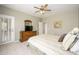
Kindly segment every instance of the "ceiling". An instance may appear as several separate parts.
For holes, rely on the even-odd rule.
[[[47,12],[43,15],[39,14],[41,13],[36,13],[34,12],[38,10],[33,7],[37,6],[35,7],[40,7],[41,4],[4,4],[1,6],[3,6],[16,10],[26,13],[33,16],[40,17],[40,18],[47,17],[51,15],[53,15],[58,13],[69,12],[73,11],[73,9],[75,9],[79,7],[79,5],[75,4],[77,5],[73,4],[48,4],[48,9],[49,9],[53,10],[51,12]]]

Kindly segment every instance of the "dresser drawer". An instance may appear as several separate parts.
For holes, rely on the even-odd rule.
[[[28,31],[27,32],[23,32],[24,35],[29,35],[27,36],[31,35],[35,35],[36,33],[37,32]]]
[[[28,31],[24,32],[26,31],[21,31],[20,34],[20,41],[22,42],[26,41],[31,37],[36,35],[36,31]]]
[[[20,42],[23,42],[28,40],[29,38],[27,35],[25,38],[24,36],[21,40],[20,38]]]

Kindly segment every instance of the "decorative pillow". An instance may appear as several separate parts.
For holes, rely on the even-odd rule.
[[[70,51],[76,54],[79,54],[79,35],[78,33],[76,40],[73,44],[74,44],[70,49]]]
[[[63,47],[66,43],[68,39],[69,40],[72,35],[73,34],[68,33],[64,38],[62,43]]]
[[[74,28],[70,33],[74,35],[78,34],[79,32],[79,28]]]
[[[66,35],[67,34],[62,34],[59,39],[58,42],[63,42],[63,40]]]
[[[69,47],[75,39],[76,37],[76,35],[79,31],[79,29],[77,28],[75,28],[67,34],[64,39],[62,44],[64,49],[64,50],[68,50]]]
[[[72,35],[66,42],[63,47],[65,49],[63,50],[68,50],[71,44],[72,44],[76,37],[76,35]]]

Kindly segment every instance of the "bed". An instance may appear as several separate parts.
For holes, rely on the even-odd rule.
[[[31,37],[28,41],[29,46],[32,45],[33,46],[47,55],[72,55],[74,54],[69,51],[65,51],[62,46],[62,42],[58,42],[58,40],[60,36],[50,35],[36,35],[38,36]]]

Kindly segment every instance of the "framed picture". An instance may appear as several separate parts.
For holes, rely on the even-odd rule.
[[[54,28],[61,28],[62,26],[62,21],[55,21],[54,24]]]

